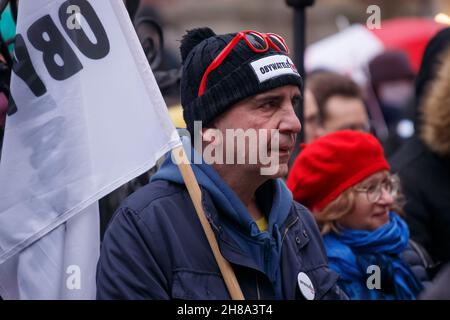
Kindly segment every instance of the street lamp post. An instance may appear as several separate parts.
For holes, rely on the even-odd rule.
[[[304,65],[304,53],[306,41],[306,7],[314,5],[314,0],[286,0],[287,5],[293,8],[294,12],[293,30],[294,34],[294,54],[293,58],[299,72],[303,79],[305,85],[306,75]],[[295,147],[290,159],[289,163],[290,167],[300,151],[300,144],[304,139],[304,130],[302,129],[298,134]],[[304,99],[302,99],[297,110],[297,115],[303,125],[304,111],[304,107],[303,103]],[[304,97],[304,85],[302,91],[302,97]]]

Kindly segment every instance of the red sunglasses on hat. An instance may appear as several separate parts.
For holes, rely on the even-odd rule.
[[[255,52],[261,53],[267,51],[270,47],[279,52],[282,52],[288,54],[289,50],[283,38],[277,34],[271,33],[262,33],[251,30],[246,30],[238,33],[225,47],[211,63],[206,70],[203,76],[199,87],[198,96],[202,96],[205,90],[208,75],[220,65],[240,40],[244,39],[248,46]]]

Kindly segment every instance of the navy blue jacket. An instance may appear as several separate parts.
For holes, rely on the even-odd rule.
[[[97,272],[97,298],[104,299],[229,299],[229,295],[190,198],[184,185],[171,180],[177,179],[163,179],[153,181],[130,196],[117,211],[105,235]],[[246,299],[302,299],[297,278],[299,272],[304,272],[312,281],[316,299],[336,299],[347,298],[337,285],[338,274],[328,268],[326,256],[319,231],[311,214],[301,205],[293,201],[276,206],[273,201],[272,206],[286,212],[277,223],[272,222],[271,228],[276,229],[277,239],[258,234],[253,238],[244,238],[251,242],[252,252],[242,245],[242,237],[236,236],[250,232],[244,224],[240,224],[224,213],[223,204],[217,203],[217,196],[194,166],[202,192],[202,202],[205,212],[215,234],[222,254],[231,264]],[[269,184],[277,185],[276,180],[270,180]],[[270,260],[276,261],[276,266],[271,265]],[[234,206],[238,200],[232,202]]]
[[[97,298],[102,299],[229,299],[228,293],[217,266],[186,189],[182,186],[165,181],[157,181],[151,183],[131,196],[116,214],[106,233],[102,247],[97,276]],[[316,299],[339,299],[345,297],[336,284],[337,275],[328,268],[320,234],[312,217],[306,209],[294,201],[290,213],[281,229],[283,236],[281,258],[282,288],[285,299],[302,299],[297,282],[298,272],[305,272],[310,278],[316,291]],[[207,192],[203,192],[203,204],[218,241],[222,254],[232,265],[244,294],[247,299],[274,299],[274,291],[267,277],[262,273],[254,269],[254,262],[243,254],[231,239],[223,232],[218,213]]]

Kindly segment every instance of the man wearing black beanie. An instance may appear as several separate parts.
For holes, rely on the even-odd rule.
[[[221,254],[232,265],[245,299],[339,299],[347,297],[336,285],[337,275],[329,269],[320,234],[312,216],[307,209],[295,202],[281,178],[287,174],[289,157],[301,126],[294,109],[300,97],[301,78],[288,54],[288,49],[283,39],[275,34],[265,34],[250,30],[232,34],[216,35],[209,27],[189,31],[180,44],[183,66],[181,84],[181,99],[187,128],[196,146],[195,151],[189,142],[185,146],[188,155],[203,156],[206,161],[193,161],[192,167],[202,192],[202,204],[218,243]],[[97,275],[97,296],[102,299],[230,299],[229,293],[200,224],[178,168],[168,157],[161,168],[152,178],[152,182],[129,197],[118,210],[105,235]],[[276,162],[275,170],[269,171],[259,156],[255,162],[250,160],[252,151],[265,152]],[[227,135],[231,132],[244,132],[244,146],[233,143],[236,137]],[[215,149],[214,155],[206,159],[206,150]],[[218,159],[221,154],[226,155],[226,159]],[[252,132],[258,138],[252,141]],[[245,161],[235,160],[243,156]]]

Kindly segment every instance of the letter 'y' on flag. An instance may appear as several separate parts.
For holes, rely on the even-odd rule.
[[[98,200],[126,182],[150,169],[161,156],[181,143],[168,115],[166,107],[122,1],[52,0],[19,1],[18,21],[11,92],[14,102],[9,107],[0,166],[0,295],[5,299],[90,299],[95,297],[95,270],[99,253]]]

